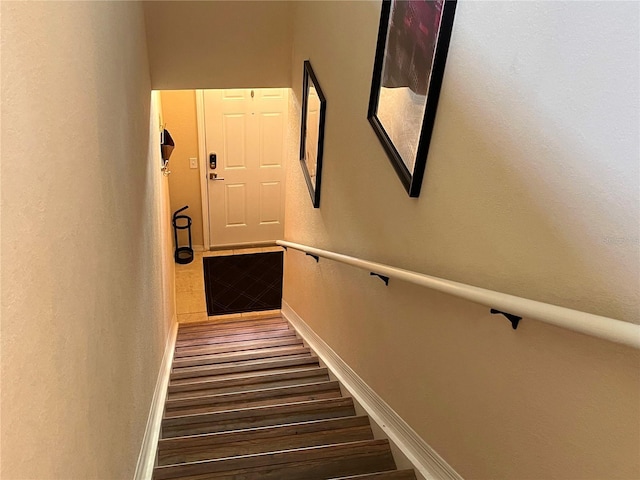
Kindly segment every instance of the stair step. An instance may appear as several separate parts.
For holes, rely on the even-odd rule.
[[[342,396],[338,382],[329,381],[319,383],[262,389],[242,392],[238,392],[169,400],[165,403],[165,418],[197,413],[202,413],[227,410],[233,407],[241,408],[307,401],[325,398],[336,398]]]
[[[244,315],[236,314],[236,316],[213,316],[209,317],[205,320],[194,322],[187,322],[179,324],[181,327],[192,328],[210,325],[236,324],[237,323],[258,321],[274,319],[279,320],[283,320],[283,318],[279,312],[275,314],[275,312],[267,314],[266,313],[254,312],[254,314],[246,313]]]
[[[296,336],[296,332],[292,329],[287,330],[280,330],[259,332],[261,333],[259,335],[254,333],[236,334],[230,334],[218,337],[200,337],[183,340],[177,339],[176,344],[177,352],[180,348],[207,345],[220,345],[238,342],[261,340],[271,338],[279,338]]]
[[[177,340],[181,341],[188,340],[195,338],[214,338],[227,336],[252,334],[258,337],[262,332],[285,331],[290,329],[289,324],[284,321],[280,323],[267,325],[242,326],[242,327],[218,329],[214,329],[198,332],[178,332]]]
[[[165,439],[161,439],[158,444],[158,465],[165,465],[228,457],[315,446],[374,439],[367,415],[333,419],[317,420],[293,424],[263,427],[227,432]]]
[[[295,336],[290,337],[242,342],[211,346],[184,347],[180,349],[176,349],[174,360],[193,357],[203,355],[207,355],[236,352],[278,346],[303,345],[303,340]]]
[[[303,349],[285,351],[283,350],[276,352],[267,352],[263,358],[256,355],[248,355],[244,359],[237,357],[231,362],[215,362],[209,363],[205,362],[192,365],[181,365],[179,366],[174,363],[171,372],[171,379],[185,378],[191,376],[203,376],[197,372],[205,372],[210,371],[209,375],[221,375],[226,371],[232,372],[236,370],[241,371],[246,371],[241,367],[254,366],[258,370],[263,370],[268,367],[272,363],[276,365],[281,362],[295,358],[308,358],[313,356],[310,349],[307,348]],[[260,367],[263,363],[266,367]]]
[[[162,419],[161,438],[167,438],[208,433],[212,433],[265,426],[269,426],[340,417],[355,416],[355,411],[353,402],[351,398],[335,398],[292,403],[261,407],[253,407],[216,412],[212,413],[196,414],[167,418]]]
[[[220,375],[244,372],[255,372],[265,370],[306,365],[319,365],[319,358],[308,353],[297,355],[292,355],[285,357],[277,357],[272,359],[250,360],[226,365],[199,367],[189,367],[175,371],[170,374],[170,383],[178,383],[190,379],[201,377],[205,377],[212,379]]]
[[[387,440],[369,440],[358,442],[352,442],[333,445],[306,448],[204,461],[158,467],[154,471],[154,480],[164,480],[178,478],[194,480],[208,478],[208,479],[229,480],[241,478],[245,480],[319,480],[332,477],[394,469],[395,466]]]
[[[274,315],[270,317],[237,318],[217,319],[206,320],[202,322],[180,323],[180,331],[191,332],[198,332],[204,330],[223,328],[227,328],[236,326],[257,325],[270,325],[268,324],[287,322],[282,317]]]
[[[212,327],[211,329],[198,332],[178,332],[177,339],[182,341],[187,340],[192,340],[195,338],[214,338],[238,335],[246,335],[250,334],[258,337],[263,333],[277,331],[287,331],[291,329],[288,323],[284,322],[283,322],[264,325],[249,325],[241,327],[228,328]]]
[[[337,477],[333,478],[329,480],[416,480],[415,474],[413,470],[392,470],[394,471],[389,471],[356,475]]]
[[[368,416],[356,416],[353,399],[341,397],[340,384],[330,379],[328,370],[320,366],[319,359],[280,315],[268,317],[220,319],[179,326],[157,453],[157,464],[152,477],[157,480],[239,480],[416,480],[412,470],[396,471],[388,440],[374,440]]]
[[[248,372],[225,378],[170,385],[168,389],[168,400],[197,396],[221,393],[228,393],[274,387],[312,383],[329,380],[328,369],[318,366],[307,368],[292,369],[276,372],[270,371],[254,373]]]
[[[173,366],[174,371],[187,367],[201,366],[244,361],[245,360],[262,359],[299,354],[310,354],[310,348],[298,344],[293,346],[276,346],[236,352],[229,352],[198,356],[181,359],[174,359]]]

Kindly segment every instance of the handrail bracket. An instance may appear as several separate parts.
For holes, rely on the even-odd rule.
[[[305,255],[313,257],[316,261],[318,264],[319,260],[319,256],[317,255],[306,252],[305,251]]]
[[[375,276],[381,279],[385,284],[387,287],[389,284],[389,277],[374,272],[370,272],[371,277],[372,276]]]
[[[511,323],[514,330],[517,329],[519,323],[522,318],[522,317],[512,314],[497,310],[492,308],[490,311],[491,314],[501,314],[505,316]]]

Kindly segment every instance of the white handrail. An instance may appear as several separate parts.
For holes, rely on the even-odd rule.
[[[279,239],[276,243],[281,246],[290,248],[364,269],[382,275],[423,286],[512,314],[537,320],[577,332],[640,349],[640,325],[545,303],[435,277],[320,249]]]

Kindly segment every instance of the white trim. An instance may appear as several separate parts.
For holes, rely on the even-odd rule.
[[[204,99],[204,90],[198,88],[195,92],[196,98],[197,119],[198,141],[198,149],[200,158],[199,163],[201,202],[203,233],[203,246],[210,245],[209,205],[208,198],[208,183],[207,178],[208,158],[206,148],[206,139]]]
[[[640,349],[640,325],[532,300],[423,274],[320,249],[286,241],[278,240],[277,244],[357,267],[389,277],[426,287],[515,315],[529,318],[588,335]]]
[[[155,464],[156,454],[165,402],[177,336],[178,326],[175,316],[172,321],[172,326],[167,341],[155,388],[148,418],[134,477],[134,480],[151,480]]]
[[[461,476],[424,441],[402,418],[345,363],[336,352],[317,335],[291,307],[283,300],[281,313],[309,345],[360,405],[366,410],[372,421],[376,423],[388,437],[402,452],[411,463],[416,471],[427,480],[462,480]]]
[[[227,250],[233,249],[256,248],[276,246],[276,240],[272,240],[268,241],[248,242],[233,243],[216,245],[211,245],[210,248],[211,251]]]

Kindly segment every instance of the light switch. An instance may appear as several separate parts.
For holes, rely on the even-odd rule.
[[[197,169],[198,167],[198,165],[197,158],[190,158],[189,160],[190,164],[190,168],[193,169]]]

